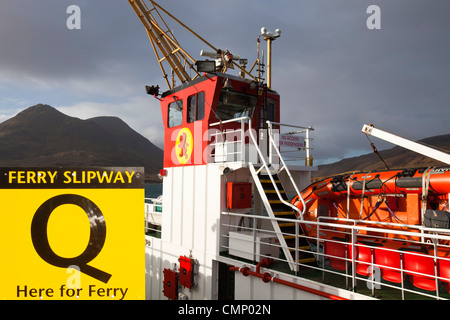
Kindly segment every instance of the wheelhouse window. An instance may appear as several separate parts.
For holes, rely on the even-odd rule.
[[[178,100],[169,104],[168,113],[168,127],[174,127],[178,126],[182,124],[183,116],[182,118],[183,110],[183,102],[182,100]]]
[[[188,100],[188,117],[187,122],[191,123],[198,120],[202,120],[204,118],[205,110],[205,93],[203,92],[199,92],[199,93],[189,97]]]
[[[261,128],[266,128],[267,126],[266,120],[267,121],[268,120],[272,122],[276,122],[276,102],[269,100],[266,105],[266,107],[262,106],[261,111],[260,120],[261,118]]]
[[[222,91],[220,96],[216,113],[216,118],[223,121],[243,117],[252,117],[257,103],[257,97],[232,91],[225,90]]]

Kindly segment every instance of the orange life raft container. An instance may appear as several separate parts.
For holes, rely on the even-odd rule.
[[[410,226],[422,226],[434,228],[450,229],[449,195],[450,191],[450,167],[441,167],[437,168],[429,168],[393,170],[348,174],[330,177],[312,184],[301,192],[304,202],[300,201],[298,195],[291,201],[303,214],[303,221],[326,221],[326,217],[343,219],[329,222],[347,224],[349,218],[357,225],[362,225],[369,221],[372,228],[378,228],[415,232],[419,230]],[[410,240],[420,240],[419,236],[413,238],[396,234],[386,234],[382,236],[396,241],[379,241],[378,245],[394,249],[410,249],[411,244]],[[320,239],[344,238],[337,228],[320,228]],[[317,237],[317,229],[315,225],[302,223],[306,236]],[[358,239],[363,241],[367,240],[372,243],[377,242],[367,232],[365,240],[363,231],[358,234]],[[450,256],[450,246],[447,250],[440,250],[439,255]],[[397,241],[404,238],[405,242]]]

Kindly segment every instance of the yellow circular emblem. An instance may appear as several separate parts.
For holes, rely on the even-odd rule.
[[[191,157],[193,149],[193,139],[191,131],[187,128],[182,128],[178,133],[175,144],[175,153],[178,160],[180,164],[186,164],[189,160]]]

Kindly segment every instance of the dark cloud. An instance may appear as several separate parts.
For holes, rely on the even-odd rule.
[[[363,123],[372,123],[391,131],[413,139],[418,139],[437,134],[448,133],[446,122],[450,115],[449,102],[449,42],[444,40],[450,25],[444,13],[450,10],[448,2],[437,1],[430,5],[422,1],[377,1],[381,9],[381,30],[367,30],[365,23],[368,16],[365,12],[368,3],[352,1],[336,1],[330,6],[331,1],[319,1],[314,11],[314,21],[307,32],[300,31],[297,35],[298,44],[293,51],[282,43],[287,40],[292,49],[294,33],[280,40],[276,48],[280,60],[287,52],[290,58],[283,62],[282,70],[277,70],[277,84],[286,109],[286,103],[292,104],[284,111],[285,119],[301,118],[305,124],[309,123],[315,127],[315,154],[323,159],[341,157],[370,151],[367,140],[360,131]],[[392,146],[381,141],[376,141],[381,147]],[[291,30],[302,30],[291,23]]]

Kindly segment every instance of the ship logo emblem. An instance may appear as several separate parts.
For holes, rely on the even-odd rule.
[[[187,128],[182,128],[178,133],[175,143],[175,153],[178,160],[180,164],[186,164],[190,159],[192,154],[193,148],[193,139],[191,131]]]

